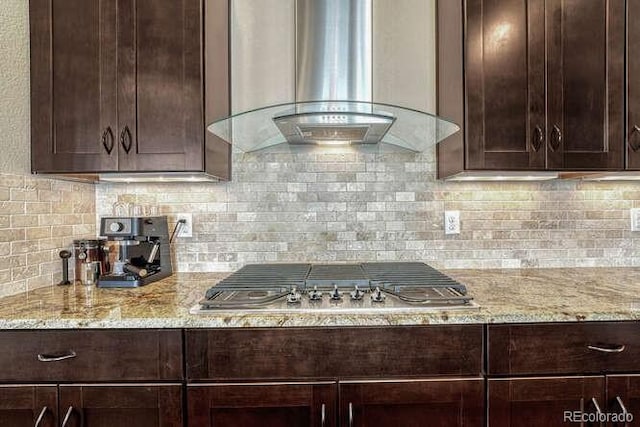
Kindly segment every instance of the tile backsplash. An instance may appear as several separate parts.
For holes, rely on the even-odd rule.
[[[569,181],[510,183],[505,182],[457,183],[436,181],[434,153],[366,153],[358,149],[337,148],[333,150],[300,148],[294,152],[273,151],[234,155],[233,182],[189,184],[113,184],[97,186],[97,215],[109,215],[114,202],[154,204],[172,220],[175,213],[194,212],[194,237],[178,241],[174,246],[177,271],[229,271],[247,263],[280,262],[329,262],[422,260],[441,268],[494,268],[600,266],[640,266],[638,251],[640,233],[630,232],[629,208],[640,207],[640,184]],[[458,235],[444,235],[444,210],[460,210],[462,232]]]
[[[95,219],[95,191],[93,185],[72,183],[35,177],[0,173],[0,295],[6,295],[44,286],[49,286],[60,281],[61,275],[61,261],[59,257],[60,250],[70,248],[73,239],[96,236]]]

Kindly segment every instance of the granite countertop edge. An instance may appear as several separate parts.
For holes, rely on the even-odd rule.
[[[190,310],[209,287],[230,273],[178,273],[169,278],[138,289],[98,289],[75,285],[65,287],[53,286],[37,289],[21,294],[0,298],[0,330],[67,329],[155,329],[238,328],[397,326],[561,322],[592,321],[636,321],[640,319],[640,297],[636,296],[640,277],[640,268],[619,268],[527,269],[492,270],[444,270],[447,274],[464,284],[479,305],[480,309],[441,311],[400,311],[396,313],[301,313],[219,312],[212,314],[191,314]]]

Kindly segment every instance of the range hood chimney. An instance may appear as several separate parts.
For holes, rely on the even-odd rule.
[[[235,115],[211,124],[208,130],[242,151],[251,152],[279,144],[302,145],[390,144],[417,152],[423,151],[459,130],[458,125],[426,113],[398,106],[376,103],[373,99],[373,0],[296,0],[296,63],[295,102],[267,107]]]

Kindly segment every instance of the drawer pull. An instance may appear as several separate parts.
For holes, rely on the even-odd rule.
[[[71,350],[64,354],[38,354],[37,358],[38,358],[39,361],[44,362],[54,362],[61,361],[74,358],[77,356],[76,352],[75,352]]]
[[[325,426],[326,416],[326,407],[324,403],[321,406],[321,427],[323,427]]]
[[[349,427],[353,427],[353,405],[350,401],[348,407],[349,425],[348,423]]]
[[[587,349],[594,351],[605,353],[621,353],[626,349],[626,345],[622,345],[609,347],[596,346],[588,345]]]
[[[48,411],[48,407],[46,406],[44,406],[41,411],[35,422],[34,427],[40,427],[43,420],[45,416]]]

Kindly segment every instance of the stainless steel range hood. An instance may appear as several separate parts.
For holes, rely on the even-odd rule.
[[[242,151],[249,152],[280,144],[303,145],[389,144],[418,152],[428,148],[459,130],[456,124],[427,113],[398,106],[373,102],[373,0],[296,0],[296,63],[295,102],[267,107],[235,115],[211,124],[207,129]]]

